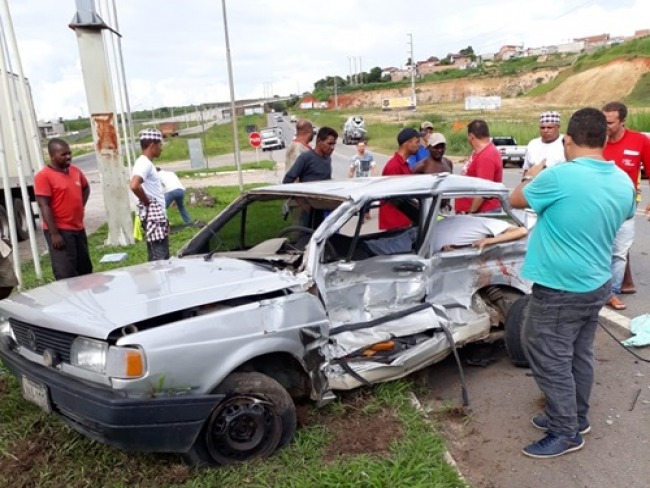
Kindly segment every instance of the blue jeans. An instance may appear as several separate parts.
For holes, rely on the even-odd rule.
[[[635,232],[635,223],[633,217],[623,223],[617,232],[614,242],[612,252],[612,260],[611,264],[612,272],[612,292],[610,296],[620,293],[627,262],[627,257],[633,243]]]
[[[609,281],[595,290],[584,293],[565,292],[534,284],[532,290],[528,320],[524,328],[529,362],[536,382],[546,399],[546,413],[549,423],[549,431],[557,435],[573,436],[577,433],[579,424],[584,425],[588,423],[589,402],[594,376],[594,353],[593,344],[598,321],[598,314],[608,297],[611,290],[611,282]]]
[[[169,208],[172,202],[176,202],[177,207],[179,211],[184,222],[187,224],[191,223],[192,220],[186,209],[184,205],[184,198],[185,190],[179,188],[165,193],[165,200],[166,208]]]

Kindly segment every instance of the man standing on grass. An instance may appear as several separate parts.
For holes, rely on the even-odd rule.
[[[165,198],[162,184],[153,162],[155,158],[159,157],[162,151],[163,138],[161,132],[156,129],[147,129],[140,131],[139,136],[142,153],[135,162],[130,183],[130,189],[138,199],[137,208],[137,213],[142,222],[147,243],[148,261],[169,259],[170,255],[169,246],[169,223],[166,215]]]
[[[192,220],[184,204],[185,192],[185,188],[176,174],[172,171],[163,170],[157,166],[157,171],[163,187],[165,198],[165,208],[167,209],[174,202],[185,224],[188,225],[192,223]]]
[[[525,455],[536,458],[551,458],[581,449],[584,445],[583,435],[589,431],[589,400],[594,379],[594,340],[599,313],[611,293],[611,252],[616,232],[624,221],[635,215],[635,192],[631,181],[613,162],[605,160],[603,152],[607,136],[607,122],[603,113],[595,108],[577,110],[570,119],[564,140],[567,163],[546,169],[542,163],[533,166],[511,195],[510,201],[514,208],[531,208],[539,215],[530,239],[521,275],[533,282],[527,322],[524,327],[529,361],[536,382],[546,399],[545,414],[532,418],[533,426],[546,432],[546,436],[522,449]]]
[[[69,144],[64,139],[54,138],[47,143],[50,163],[38,172],[34,179],[34,190],[41,213],[44,236],[48,246],[54,277],[58,280],[92,273],[93,268],[89,255],[87,237],[84,225],[84,212],[90,193],[90,187],[84,173],[71,163],[72,156]]]
[[[332,169],[331,155],[334,150],[338,136],[338,133],[333,129],[329,127],[322,127],[318,132],[316,139],[316,145],[314,151],[306,151],[300,154],[291,168],[286,174],[282,183],[304,182],[326,180],[331,179]]]
[[[329,180],[332,178],[332,164],[331,155],[334,150],[338,136],[338,133],[331,127],[321,127],[316,137],[316,144],[313,151],[305,151],[298,157],[292,167],[286,174],[282,183],[307,182]],[[323,216],[322,212],[313,212],[311,208],[304,199],[300,199],[295,202],[300,209],[299,220],[299,224],[304,227],[315,228],[318,222]]]

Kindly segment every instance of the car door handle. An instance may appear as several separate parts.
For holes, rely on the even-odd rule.
[[[407,263],[401,263],[393,267],[393,271],[398,272],[420,272],[424,270],[424,266],[422,263],[414,262]]]

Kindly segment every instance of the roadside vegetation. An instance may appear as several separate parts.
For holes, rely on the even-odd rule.
[[[460,488],[466,486],[457,473],[444,459],[445,441],[427,421],[426,416],[411,404],[412,391],[420,387],[409,381],[397,381],[344,393],[337,402],[319,410],[311,404],[298,405],[299,428],[294,442],[271,458],[233,467],[206,469],[191,468],[183,464],[179,456],[171,455],[127,453],[92,441],[70,429],[61,421],[23,400],[19,382],[0,365],[0,486],[21,488],[50,487],[151,487],[168,486],[189,487],[242,486],[264,488],[279,486],[294,487],[419,487]],[[127,247],[104,246],[108,229],[105,225],[89,237],[89,246],[95,271],[105,271],[146,261],[146,243],[140,242]],[[240,193],[238,187],[211,187],[203,189],[188,188],[186,193],[205,194],[214,200],[214,206],[187,206],[194,219],[209,221]],[[184,226],[177,211],[171,207],[169,214],[173,231],[169,241],[173,255],[199,228]],[[32,263],[23,264],[24,288],[29,289],[38,285]],[[128,257],[120,263],[99,263],[104,254],[126,252]],[[40,261],[48,282],[53,280],[49,260],[46,254]]]

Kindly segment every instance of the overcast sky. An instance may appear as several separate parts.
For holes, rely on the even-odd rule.
[[[520,44],[530,47],[566,42],[573,38],[605,33],[628,36],[638,29],[650,28],[648,0],[543,0],[467,0],[419,2],[388,0],[265,0],[231,1],[226,2],[236,98],[258,97],[270,93],[284,95],[311,90],[314,82],[328,75],[347,76],[350,72],[350,58],[354,56],[365,72],[374,67],[403,66],[409,56],[408,33],[412,34],[415,59],[422,60],[433,55],[441,57],[471,45],[478,54],[495,52],[504,44]],[[115,0],[132,109],[229,100],[229,95],[222,9],[220,0]],[[68,26],[76,11],[75,0],[8,0],[25,73],[30,80],[39,119],[45,120],[88,116],[75,34]],[[97,0],[99,6],[113,5],[113,0]]]

